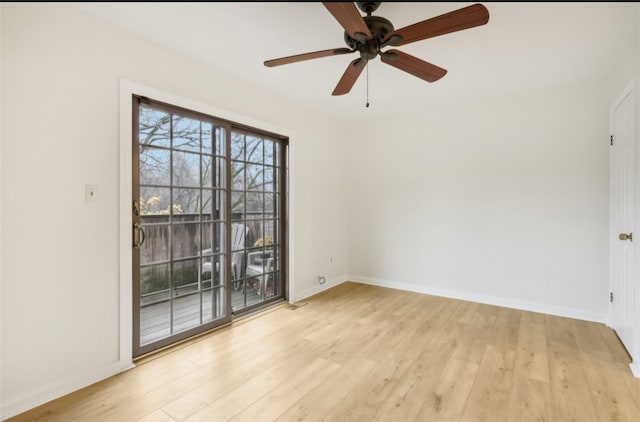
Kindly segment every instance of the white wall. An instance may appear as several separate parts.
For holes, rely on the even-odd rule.
[[[605,82],[563,88],[476,104],[461,103],[456,107],[422,111],[402,119],[386,119],[353,133],[351,144],[350,247],[350,273],[355,280],[497,304],[603,321],[607,312],[608,267],[608,119],[609,105]]]
[[[63,4],[4,4],[2,15],[2,190],[2,356],[1,379],[2,417],[6,417],[56,397],[120,369],[119,342],[119,82],[121,77],[291,131],[292,167],[295,175],[292,208],[295,218],[295,237],[292,247],[295,277],[291,282],[299,296],[318,290],[316,275],[321,273],[334,282],[347,272],[347,239],[346,200],[339,147],[344,143],[344,127],[338,122],[318,115],[299,104],[289,103],[242,81],[97,20]],[[98,185],[98,203],[85,204],[84,184]]]

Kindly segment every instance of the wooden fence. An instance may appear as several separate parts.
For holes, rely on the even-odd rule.
[[[144,232],[145,240],[140,251],[141,265],[141,294],[146,295],[153,295],[159,292],[169,291],[170,283],[169,272],[170,268],[168,264],[149,265],[149,264],[169,261],[171,246],[173,247],[173,258],[190,257],[196,257],[201,254],[201,250],[212,249],[214,253],[221,250],[220,241],[225,238],[219,235],[219,231],[225,226],[220,223],[199,223],[200,214],[179,214],[171,216],[165,215],[147,215],[140,218]],[[231,222],[241,222],[247,225],[249,229],[245,238],[245,247],[252,247],[263,235],[274,236],[273,214],[252,213],[245,216],[241,213],[233,213]],[[201,282],[203,276],[199,259],[191,259],[174,264],[173,273],[173,287],[177,288],[197,285]]]

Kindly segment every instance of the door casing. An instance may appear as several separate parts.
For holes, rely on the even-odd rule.
[[[610,223],[610,275],[609,285],[613,300],[610,304],[607,324],[615,330],[632,358],[631,368],[635,375],[640,377],[640,368],[638,364],[640,360],[640,290],[638,283],[640,279],[638,260],[640,249],[636,246],[640,233],[637,229],[639,219],[640,193],[640,186],[638,182],[640,174],[640,153],[637,131],[637,100],[635,92],[635,84],[633,80],[612,104],[610,115],[611,133],[613,144],[610,154],[610,178],[611,182],[610,191],[611,208]],[[621,165],[620,158],[621,151],[616,149],[616,143],[623,141],[617,132],[616,113],[626,101],[630,101],[626,105],[631,107],[632,123],[631,138],[630,142],[633,149],[633,156],[627,158],[634,167],[633,173],[630,178],[632,184],[625,193],[633,198],[633,202],[627,204],[631,221],[621,224],[616,217],[617,207],[623,207],[623,200],[617,192],[620,188],[614,175]],[[626,232],[632,232],[636,237],[633,242],[620,240],[618,235]],[[620,268],[619,261],[624,253],[631,262],[627,263],[630,268]],[[629,318],[628,322],[624,316],[625,310]],[[627,271],[626,278],[620,271]]]

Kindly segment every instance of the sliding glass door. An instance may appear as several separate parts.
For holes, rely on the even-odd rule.
[[[283,299],[285,278],[283,274],[285,219],[283,213],[286,140],[249,130],[239,129],[229,122],[195,112],[140,97],[134,97],[133,172],[133,191],[132,206],[133,226],[134,356],[140,355],[231,321],[232,313],[241,313],[273,301]]]

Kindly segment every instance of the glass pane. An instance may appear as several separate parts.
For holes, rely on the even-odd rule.
[[[193,260],[174,262],[173,265],[173,287],[178,295],[188,293],[188,292],[197,290],[200,277],[200,259],[191,259]]]
[[[234,251],[242,250],[246,247],[248,239],[247,238],[247,233],[250,232],[250,228],[246,225],[242,223],[233,223],[231,226],[231,250]]]
[[[253,246],[258,247],[268,247],[274,244],[273,227],[273,220],[263,220],[260,222],[261,228],[261,236],[253,242]]]
[[[241,279],[245,277],[246,271],[245,257],[246,255],[244,251],[236,251],[231,253],[231,276],[232,280],[237,280]]]
[[[186,223],[182,224],[173,224],[173,236],[172,240],[173,250],[173,258],[176,259],[199,256],[200,252],[200,231],[201,225],[197,223]]]
[[[214,154],[213,146],[214,148],[213,141],[213,135],[214,137],[213,131],[214,129],[212,123],[202,122],[202,153],[207,154]]]
[[[274,165],[279,166],[281,166],[280,153],[280,144],[276,142],[274,142]]]
[[[247,266],[246,273],[248,279],[256,279],[253,287],[258,295],[260,293],[262,285],[260,284],[264,282],[264,278],[263,276],[265,272],[264,267],[269,258],[269,255],[267,255],[264,248],[260,248],[256,249],[252,249],[248,254]]]
[[[173,300],[173,333],[175,334],[200,325],[200,304],[201,296],[199,292],[189,294],[183,294]]]
[[[248,135],[246,137],[246,161],[256,163],[263,163],[264,159],[263,144],[262,139]]]
[[[150,226],[143,223],[144,237],[144,241],[140,250],[140,259],[141,265],[144,265],[156,262],[168,261],[170,259],[169,248],[169,225],[154,225]],[[153,221],[155,217],[145,217],[144,221],[149,222]]]
[[[274,184],[274,171],[273,167],[265,167],[264,172],[264,190],[267,191],[272,192],[276,190],[276,188]]]
[[[163,111],[156,110],[144,105],[140,105],[139,122],[139,138],[140,150],[143,151],[143,146],[170,147],[170,138],[169,134],[170,128],[170,115]]]
[[[246,170],[246,190],[255,191],[262,191],[264,188],[264,166],[260,165],[247,165]]]
[[[265,193],[264,200],[264,208],[265,212],[271,213],[275,213],[276,207],[276,203],[275,205],[276,198],[278,195],[271,193]]]
[[[162,264],[140,268],[140,341],[141,345],[147,344],[170,335],[170,303],[167,301],[170,297],[170,276],[169,264]]]
[[[168,291],[170,286],[169,267],[169,263],[142,267],[140,269],[140,283],[141,305],[156,301],[162,299],[168,299],[169,297]]]
[[[246,194],[247,193],[241,192],[232,191],[231,200],[232,201],[231,208],[234,220],[241,218],[244,214],[244,202]]]
[[[173,148],[176,149],[187,150],[196,152],[200,152],[200,121],[180,116],[174,115],[173,124]]]
[[[274,142],[270,140],[266,139],[262,142],[264,142],[264,163],[267,165],[273,165],[274,163]]]
[[[173,190],[173,214],[200,214],[200,189],[190,189],[178,188]]]
[[[262,218],[262,214],[264,209],[264,197],[263,193],[246,192],[246,210],[247,214],[252,216],[249,218]]]
[[[271,219],[267,220],[264,220],[264,235],[266,239],[265,243],[265,246],[273,245],[275,243],[276,235],[275,237],[276,220],[272,220]]]
[[[177,151],[173,151],[173,184],[177,186],[183,186],[200,187],[200,154],[186,153]]]
[[[141,147],[139,156],[140,164],[140,185],[159,185],[168,186],[170,183],[170,151],[149,147]]]
[[[250,306],[257,303],[261,302],[260,293],[262,276],[257,276],[255,277],[248,277],[245,281],[245,300],[246,306]]]
[[[244,135],[239,133],[232,132],[231,137],[231,160],[238,160],[245,161],[244,150],[245,152],[244,145]]]
[[[204,155],[202,157],[202,170],[201,185],[204,187],[213,187],[213,182],[215,170],[212,165],[215,161],[213,157]]]
[[[200,181],[202,187],[213,187],[216,175],[216,171],[215,167],[216,163],[215,159],[211,156],[205,155],[201,155],[201,177]]]
[[[244,190],[245,186],[245,164],[241,162],[231,161],[231,170],[232,174],[231,185],[232,190]]]
[[[246,220],[247,234],[246,244],[248,248],[260,247],[264,245],[265,240],[263,234],[263,220]]]
[[[244,279],[240,279],[242,280],[237,280],[232,283],[232,311],[241,309],[245,307]]]
[[[170,188],[141,187],[140,192],[139,207],[141,216],[158,215],[164,215],[168,216],[170,212]],[[154,222],[151,220],[147,221],[143,219],[143,223],[147,223]],[[159,220],[157,222],[165,222]]]
[[[140,345],[142,346],[167,337],[171,335],[170,318],[171,306],[169,301],[164,301],[148,304],[141,304],[140,309]]]

